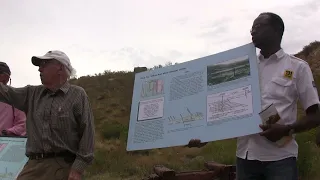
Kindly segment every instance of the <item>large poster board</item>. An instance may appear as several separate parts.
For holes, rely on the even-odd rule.
[[[25,154],[25,153],[26,148],[25,147],[27,138],[21,137],[0,137],[0,179],[3,180],[11,180],[16,179],[16,178],[28,160],[28,158]]]
[[[131,111],[127,145],[127,151],[158,148],[185,145],[193,138],[201,139],[204,142],[213,141],[237,137],[261,132],[259,125],[261,121],[259,114],[261,110],[260,90],[256,52],[254,45],[250,43],[227,51],[175,65],[149,71],[137,73],[135,77]]]

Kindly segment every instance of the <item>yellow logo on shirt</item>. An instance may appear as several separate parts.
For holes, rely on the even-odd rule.
[[[284,75],[284,77],[292,80],[293,76],[293,71],[287,70],[285,70]]]

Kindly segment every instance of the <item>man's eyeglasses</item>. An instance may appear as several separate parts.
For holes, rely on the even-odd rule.
[[[48,64],[50,64],[56,62],[56,60],[54,59],[49,59],[47,60],[42,60],[39,65],[41,67],[43,67],[47,65]]]
[[[261,23],[257,24],[254,24],[250,30],[250,33],[254,32],[252,31],[255,30],[260,29],[264,27],[266,27],[270,24],[266,23]]]

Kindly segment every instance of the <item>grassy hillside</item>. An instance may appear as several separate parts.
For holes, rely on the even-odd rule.
[[[76,79],[72,79],[71,83],[81,86],[85,89],[90,97],[95,117],[96,133],[96,147],[94,164],[90,167],[86,173],[86,179],[94,180],[103,179],[137,179],[151,172],[153,164],[163,164],[175,169],[180,170],[203,168],[203,161],[212,160],[223,163],[231,164],[235,162],[235,157],[236,141],[233,139],[214,142],[210,143],[202,148],[191,148],[179,147],[132,152],[126,152],[126,142],[132,95],[134,76],[134,72],[112,72],[108,71],[94,76],[87,76]],[[320,165],[320,149],[315,146],[315,132],[313,131],[297,135],[297,139],[300,146],[299,157],[299,167],[300,175],[305,179],[316,179],[315,177],[320,177],[320,172],[317,170]],[[313,42],[296,55],[308,61],[313,69],[316,81],[320,84],[320,75],[318,71],[318,61],[320,61],[320,42]],[[299,115],[304,115],[300,108]]]

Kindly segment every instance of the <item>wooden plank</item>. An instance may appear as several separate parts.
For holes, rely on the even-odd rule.
[[[155,166],[154,167],[154,171],[158,176],[167,178],[168,177],[174,177],[176,175],[175,171],[166,167],[162,165],[157,165]]]
[[[197,179],[206,180],[213,180],[217,178],[219,178],[219,180],[235,180],[236,178],[236,167],[233,165],[227,165],[218,163],[213,161],[209,161],[204,164],[206,168],[206,170],[199,170],[187,171],[177,172],[162,165],[158,165],[154,166],[154,170],[155,174],[150,175],[146,180],[199,180]]]

